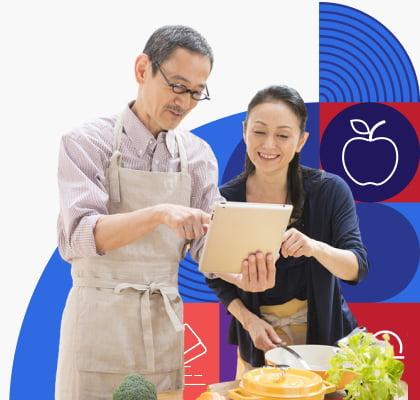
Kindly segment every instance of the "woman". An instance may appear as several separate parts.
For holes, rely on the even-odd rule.
[[[368,264],[366,250],[362,243],[352,194],[345,182],[337,176],[326,172],[301,166],[299,162],[299,155],[309,135],[305,130],[307,112],[303,100],[295,90],[285,86],[272,86],[258,92],[249,104],[244,125],[243,137],[246,145],[246,171],[221,187],[221,193],[229,201],[240,201],[274,203],[290,203],[294,207],[290,224],[283,238],[279,257],[276,263],[275,287],[259,293],[242,290],[251,287],[258,287],[258,280],[262,279],[256,270],[249,268],[246,288],[243,277],[239,280],[231,274],[219,274],[217,279],[207,279],[208,284],[233,316],[229,337],[230,342],[239,346],[237,377],[250,368],[264,365],[264,353],[282,341],[288,344],[301,344],[305,343],[330,345],[356,328],[356,322],[342,295],[339,280],[352,284],[358,283],[368,272]]]

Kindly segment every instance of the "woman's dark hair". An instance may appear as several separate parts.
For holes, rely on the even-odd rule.
[[[212,68],[214,59],[212,50],[206,39],[197,31],[187,26],[179,25],[167,25],[157,29],[152,35],[151,35],[146,44],[143,53],[147,54],[152,62],[152,71],[154,75],[157,72],[158,66],[168,59],[177,48],[182,48],[194,53],[196,53],[208,57]]]
[[[244,122],[244,129],[246,129],[247,122],[251,111],[257,106],[264,103],[270,103],[283,102],[289,107],[299,120],[300,130],[301,136],[304,132],[307,119],[307,110],[304,101],[296,90],[285,85],[278,85],[265,88],[257,92],[248,105],[246,118]],[[292,217],[297,218],[301,217],[304,200],[304,195],[302,175],[299,159],[299,154],[297,152],[289,164],[287,178],[288,201],[294,206]],[[245,169],[242,175],[245,179],[255,172],[255,166],[246,153],[245,164]]]

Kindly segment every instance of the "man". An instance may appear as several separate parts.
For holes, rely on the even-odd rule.
[[[153,33],[135,64],[135,74],[139,87],[137,98],[118,117],[104,118],[82,126],[63,136],[60,149],[59,168],[60,212],[58,224],[58,238],[61,255],[72,264],[73,286],[68,297],[62,321],[56,387],[56,399],[109,399],[112,392],[128,373],[140,373],[157,385],[158,392],[183,387],[183,333],[182,302],[177,290],[178,264],[183,255],[185,245],[189,240],[191,255],[198,260],[212,204],[221,199],[217,186],[217,162],[208,144],[192,134],[177,128],[181,120],[202,100],[210,100],[206,82],[212,68],[213,56],[210,46],[198,32],[183,26],[164,26]],[[255,263],[255,257],[249,260],[249,268],[266,268],[266,260]],[[273,260],[268,260],[267,268],[274,269]]]

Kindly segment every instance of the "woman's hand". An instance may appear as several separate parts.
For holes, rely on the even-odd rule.
[[[292,228],[285,232],[282,242],[281,249],[281,255],[286,258],[289,256],[295,257],[299,257],[303,256],[308,257],[312,257],[314,254],[317,242],[296,229]]]
[[[287,258],[288,256],[297,257],[305,256],[306,257],[313,257],[331,273],[338,278],[348,281],[354,281],[358,279],[359,269],[358,259],[354,253],[350,250],[338,249],[327,244],[310,238],[294,228],[292,228],[285,232],[282,243],[280,252],[283,257]]]
[[[244,327],[248,332],[253,342],[255,347],[265,352],[273,348],[277,347],[278,344],[282,343],[282,341],[275,331],[273,327],[267,322],[254,314],[253,317],[248,320]]]
[[[217,276],[226,281],[235,285],[242,290],[248,292],[262,292],[275,286],[275,277],[276,271],[274,258],[271,253],[267,253],[265,257],[260,251],[255,254],[250,254],[247,259],[242,262],[242,274],[222,273],[218,273]]]

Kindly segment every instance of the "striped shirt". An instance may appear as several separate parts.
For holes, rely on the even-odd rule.
[[[101,118],[74,129],[63,135],[60,145],[58,172],[58,180],[60,203],[60,211],[57,228],[58,234],[58,246],[61,256],[66,260],[99,254],[96,248],[93,231],[97,221],[101,216],[108,214],[107,204],[109,197],[106,189],[105,172],[114,149],[115,138],[113,132],[118,115],[107,118]],[[174,131],[162,132],[155,138],[132,111],[129,104],[123,112],[123,121],[124,131],[121,142],[122,164],[125,168],[145,171],[174,172],[180,171],[180,162]],[[217,161],[213,152],[207,143],[190,132],[177,128],[177,132],[180,136],[186,150],[188,163],[188,171],[191,177],[191,207],[198,208],[209,213],[214,202],[223,200],[218,189],[218,170]],[[190,251],[193,258],[197,259],[203,243],[203,238],[192,241]]]

